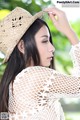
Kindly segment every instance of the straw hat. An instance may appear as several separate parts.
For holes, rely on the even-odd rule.
[[[43,11],[39,12],[33,16],[27,11],[25,9],[18,7],[17,7],[13,10],[12,10],[10,14],[3,19],[4,20],[0,22],[0,51],[4,53],[5,55],[4,63],[5,61],[6,63],[9,58],[13,50],[19,41],[26,31],[30,26],[36,19],[41,17],[42,16],[44,12]]]

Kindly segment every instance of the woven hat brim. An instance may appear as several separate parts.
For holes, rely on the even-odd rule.
[[[37,13],[33,16],[32,15],[32,19],[31,17],[32,21],[33,22],[29,23],[29,26],[28,24],[26,28],[26,25],[24,30],[23,30],[21,35],[19,39],[16,43],[12,48],[9,53],[6,54],[4,59],[2,63],[3,63],[7,62],[9,58],[15,47],[17,45],[21,38],[24,34],[34,22],[35,20],[42,17],[45,12],[43,11],[41,11]],[[27,24],[27,23],[26,22],[26,24]]]

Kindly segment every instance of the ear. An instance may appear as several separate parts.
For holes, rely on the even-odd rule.
[[[24,54],[24,50],[25,52],[24,48],[24,44],[23,40],[20,40],[17,46],[20,52]]]

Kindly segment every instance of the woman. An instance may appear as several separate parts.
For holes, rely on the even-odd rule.
[[[46,23],[38,17],[41,17],[44,12],[37,13],[37,14],[33,16],[22,8],[16,8],[12,11],[10,15],[5,18],[1,23],[0,28],[0,40],[0,47],[1,51],[5,53],[6,56],[5,61],[7,62],[7,66],[0,84],[0,113],[7,112],[9,113],[9,120],[41,120],[64,120],[64,114],[61,106],[59,102],[59,99],[65,97],[76,97],[80,96],[80,80],[79,76],[80,56],[79,52],[80,50],[80,46],[79,41],[76,35],[70,26],[68,22],[64,12],[54,7],[53,8],[49,8],[44,11],[48,13],[48,14],[50,18],[53,22],[56,28],[67,36],[72,45],[72,47],[70,53],[72,57],[72,59],[74,63],[74,75],[65,75],[58,72],[53,69],[53,54],[55,50],[54,46],[52,45],[51,34],[49,29]],[[55,16],[57,16],[57,20],[56,18]]]

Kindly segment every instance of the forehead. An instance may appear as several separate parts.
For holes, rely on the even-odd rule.
[[[47,35],[49,37],[50,36],[48,28],[44,25],[45,26],[42,26],[38,32],[37,31],[36,36],[40,37],[44,35]]]

